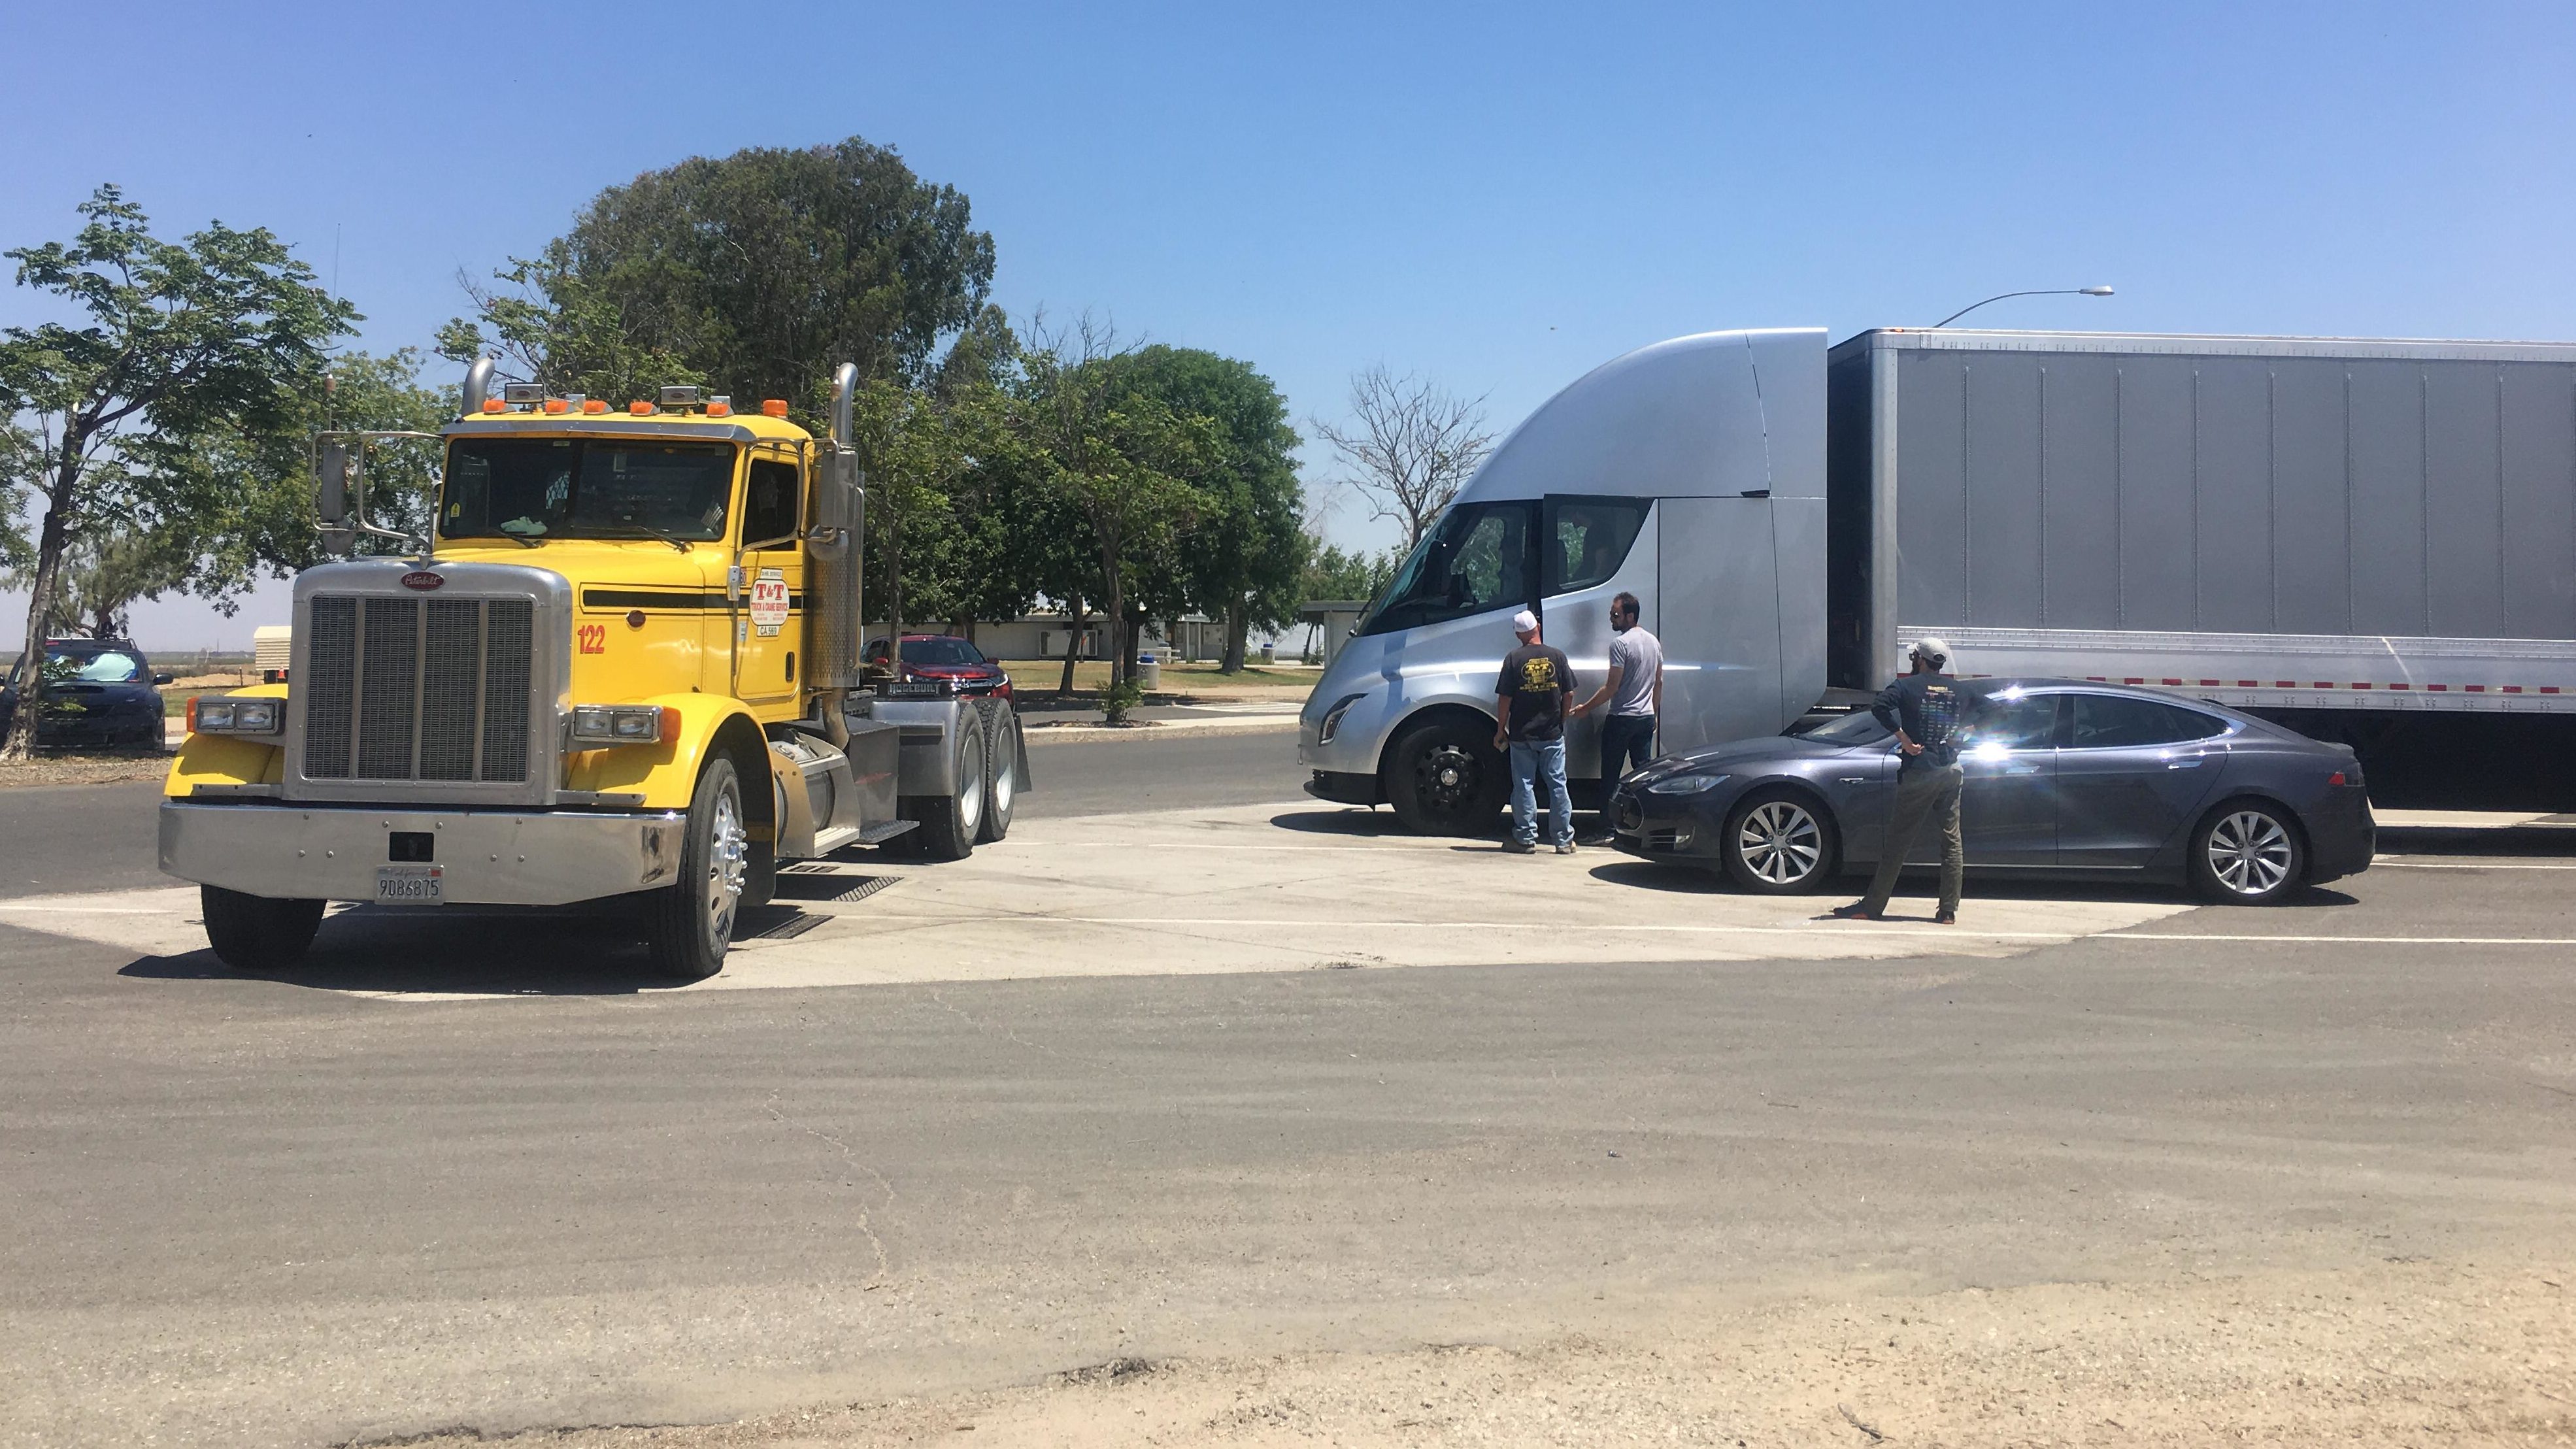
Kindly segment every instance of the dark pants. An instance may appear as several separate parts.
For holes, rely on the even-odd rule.
[[[1652,758],[1657,719],[1651,715],[1605,715],[1600,726],[1601,783],[1605,802],[1610,791],[1629,769],[1644,766]]]
[[[1942,834],[1940,912],[1955,915],[1961,896],[1964,859],[1960,807],[1963,772],[1959,765],[1907,768],[1900,773],[1889,831],[1868,891],[1860,905],[1873,915],[1885,911],[1897,877],[1921,829],[1927,822],[1936,823]]]

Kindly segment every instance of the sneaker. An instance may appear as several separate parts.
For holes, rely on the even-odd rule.
[[[1535,853],[1537,847],[1534,842],[1527,842],[1515,840],[1506,843],[1503,848],[1507,853],[1526,854]]]
[[[1557,844],[1554,848],[1556,855],[1572,855],[1576,853],[1577,847],[1575,843],[1568,841]]]
[[[1616,837],[1607,832],[1578,837],[1575,842],[1578,846],[1607,847],[1614,844]]]
[[[1830,919],[1876,921],[1882,919],[1880,913],[1865,909],[1864,904],[1857,903],[1835,908],[1828,913]]]
[[[1943,911],[1936,914],[1933,922],[1938,925],[1955,925],[1957,920],[1956,913],[1952,911]]]

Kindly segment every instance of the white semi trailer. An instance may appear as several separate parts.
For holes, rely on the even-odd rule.
[[[1833,693],[1874,688],[1899,667],[1904,640],[1928,632],[1951,640],[1967,673],[2101,679],[2169,688],[2248,709],[2357,748],[2381,804],[2576,808],[2576,345],[1881,329],[1827,348],[1821,329],[1709,333],[1653,345],[1594,370],[1545,403],[1508,437],[1406,564],[1317,685],[1300,723],[1310,791],[1328,799],[1390,804],[1417,830],[1481,830],[1503,798],[1500,759],[1492,750],[1492,687],[1514,609],[1533,607],[1584,678],[1606,668],[1607,599],[1628,590],[1667,647],[1664,752],[1786,728]],[[1570,735],[1569,773],[1598,789],[1593,719]]]

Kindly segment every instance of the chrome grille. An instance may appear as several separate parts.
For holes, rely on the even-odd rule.
[[[466,783],[521,783],[528,772],[534,607],[526,598],[324,596],[311,599],[309,661],[295,688],[304,696],[303,774],[315,780],[415,780]]]

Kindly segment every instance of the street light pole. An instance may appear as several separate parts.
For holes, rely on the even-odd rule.
[[[1969,306],[1933,325],[1935,329],[1946,326],[1968,313],[1993,302],[2011,298],[2038,295],[2078,295],[2105,297],[2113,295],[2113,288],[2105,284],[2073,289],[2044,289],[2010,292],[1985,299]]]

